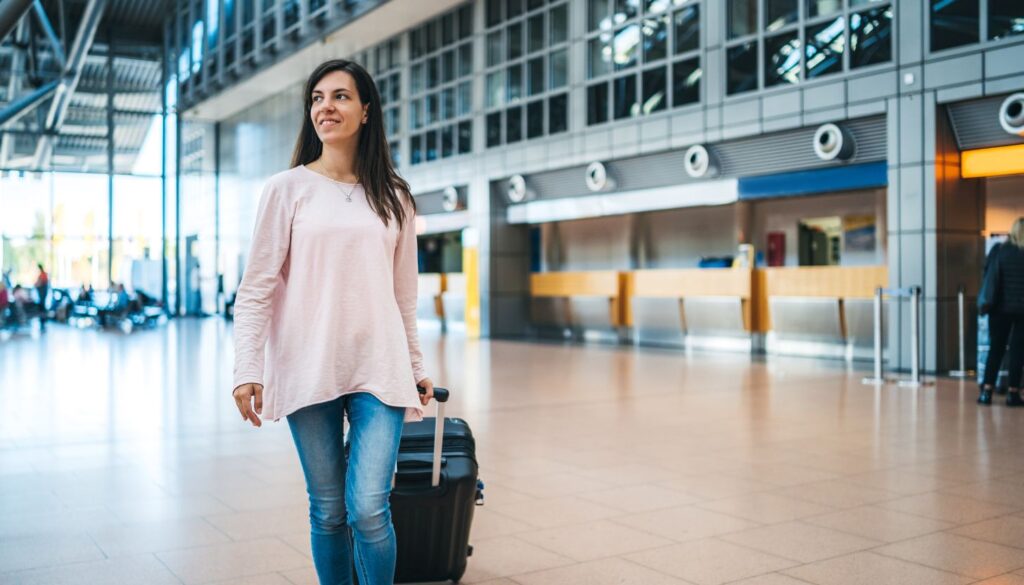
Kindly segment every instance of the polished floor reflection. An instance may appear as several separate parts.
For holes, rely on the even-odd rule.
[[[679,353],[663,350],[466,341],[423,333],[428,371],[455,392],[450,413],[468,419],[476,434],[487,505],[477,509],[472,541],[476,549],[464,582],[494,585],[591,584],[897,585],[946,584],[1024,585],[1024,411],[974,405],[975,387],[949,381],[923,389],[862,387],[859,373],[805,359],[753,363],[741,356]],[[285,423],[254,429],[242,424],[229,396],[232,353],[229,324],[209,319],[177,321],[162,329],[125,335],[52,327],[38,339],[19,337],[0,343],[0,584],[227,584],[278,585],[315,583],[309,552],[304,486]]]

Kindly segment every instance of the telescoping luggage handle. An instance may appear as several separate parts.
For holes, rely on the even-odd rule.
[[[435,399],[437,403],[437,411],[434,436],[432,473],[431,482],[431,487],[438,487],[440,482],[440,478],[444,429],[444,422],[445,404],[448,400],[450,394],[448,389],[436,387],[433,389]],[[417,386],[417,390],[422,394],[426,392],[425,388]]]

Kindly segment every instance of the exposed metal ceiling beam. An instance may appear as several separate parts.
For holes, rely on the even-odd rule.
[[[131,86],[115,86],[114,93],[127,95],[154,94],[159,98],[159,90],[141,85],[135,85]],[[88,80],[88,82],[80,85],[79,91],[86,94],[105,95],[107,91],[105,87],[101,87],[98,81],[94,80]]]
[[[12,97],[19,93],[22,81],[21,76],[17,73],[23,66],[24,50],[18,48],[14,48],[14,52],[11,57],[11,74],[8,83],[7,96]],[[6,165],[12,145],[7,135],[0,135],[0,168]],[[15,34],[15,40],[19,43],[23,42],[28,32],[28,27],[25,21],[21,20],[18,25]]]
[[[80,81],[84,64],[106,5],[106,0],[90,0],[85,9],[69,54],[68,62],[61,82],[58,86],[45,121],[46,131],[59,132],[73,95]],[[42,137],[37,144],[34,156],[34,167],[47,167],[53,149],[54,141],[52,136],[47,135]]]
[[[12,129],[10,130],[4,130],[1,132],[15,136],[28,136],[37,137],[45,133],[35,129]],[[63,133],[59,136],[72,140],[76,139],[83,140],[106,139],[105,135],[95,135],[76,133],[72,134],[68,133]]]
[[[54,30],[40,0],[35,0],[33,5],[37,20],[44,31],[49,40],[54,53],[55,58],[62,69],[66,68],[66,58],[63,45]]]
[[[0,129],[4,128],[8,125],[13,123],[39,105],[49,97],[57,88],[60,82],[56,81],[52,81],[16,99],[0,111]]]
[[[162,57],[159,47],[139,43],[128,45],[118,42],[114,51],[114,57],[119,60],[131,60],[159,64]],[[94,62],[105,63],[106,55],[108,51],[105,45],[95,43],[89,55],[89,61]],[[0,56],[7,55],[17,51],[18,47],[8,44],[0,45]]]
[[[0,42],[2,42],[32,6],[33,0],[0,0]]]

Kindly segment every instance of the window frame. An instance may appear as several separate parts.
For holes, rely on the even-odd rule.
[[[666,114],[681,108],[700,105],[705,102],[706,90],[704,82],[706,33],[704,24],[706,17],[706,4],[704,0],[672,0],[662,11],[651,14],[647,13],[647,2],[640,2],[636,15],[615,23],[609,27],[600,24],[615,17],[614,2],[603,0],[608,10],[604,18],[595,20],[590,12],[593,0],[588,0],[585,7],[586,13],[584,21],[587,29],[583,40],[585,60],[583,67],[583,98],[586,105],[585,126],[590,127]],[[614,47],[615,35],[632,26],[636,26],[639,33],[636,48],[636,58],[634,63],[618,71],[613,64],[598,74],[592,74],[592,47],[595,42]],[[697,59],[698,68],[702,71],[697,101],[675,104],[675,69],[678,64]],[[697,8],[697,47],[676,53],[676,16],[693,7]],[[665,22],[664,56],[648,61],[645,41],[644,26],[646,22],[661,19]],[[663,69],[665,83],[663,105],[646,111],[643,97],[645,93],[644,78],[652,71],[659,68]],[[636,114],[616,118],[616,87],[620,80],[630,75],[634,78]],[[594,88],[604,84],[607,102],[604,106],[605,114],[592,122],[592,106],[590,102]],[[601,39],[606,35],[610,36],[607,41]],[[591,29],[591,22],[598,23]]]
[[[408,78],[408,92],[404,100],[409,113],[403,121],[403,130],[408,139],[408,166],[411,167],[473,154],[473,119],[476,112],[473,87],[478,70],[475,46],[478,35],[475,24],[475,3],[464,3],[405,32],[409,39],[405,67]],[[460,98],[463,86],[468,86],[469,108],[460,109]],[[461,131],[467,123],[469,127],[468,148],[462,150]],[[447,92],[451,92],[451,116],[444,117]],[[446,21],[451,23],[452,42],[445,41]],[[450,136],[453,149],[445,156],[445,135]],[[427,108],[436,101],[436,116],[429,120]],[[446,78],[446,57],[451,54],[450,78]],[[419,84],[414,84],[415,73],[419,67],[422,77]],[[468,68],[463,67],[463,59],[467,54],[472,61]],[[435,84],[430,83],[430,70],[436,68]],[[433,138],[433,149],[428,148],[428,141]],[[431,35],[436,36],[431,47]],[[463,23],[468,18],[469,26]]]
[[[894,66],[898,47],[897,0],[882,0],[852,7],[851,0],[842,0],[839,10],[808,18],[808,3],[812,0],[798,0],[796,21],[770,31],[766,31],[767,0],[753,0],[757,12],[757,30],[749,34],[730,37],[728,6],[722,22],[723,48],[722,52],[723,66],[723,101],[747,98],[756,93],[766,93],[786,91],[795,87],[823,83],[874,70]],[[851,17],[856,14],[863,14],[880,9],[892,10],[890,37],[890,60],[852,68],[851,55]],[[810,29],[835,21],[838,17],[843,19],[842,52],[841,66],[839,70],[814,77],[808,77],[807,58],[807,36]],[[793,83],[784,82],[768,85],[767,80],[768,55],[766,51],[767,41],[796,31],[799,44],[799,78]],[[756,83],[753,88],[737,92],[729,92],[729,77],[728,56],[730,49],[753,41],[756,45],[757,71]]]
[[[398,34],[365,50],[356,57],[356,61],[371,72],[381,98],[381,108],[386,137],[391,151],[392,161],[396,168],[403,165],[403,142],[408,135],[405,121],[409,103],[405,80],[408,64],[403,44],[403,34]],[[388,132],[387,117],[393,113],[398,117],[393,132]],[[385,80],[387,87],[396,87],[397,95],[393,100],[381,87]],[[382,51],[389,51],[388,59],[382,59]]]
[[[570,127],[551,133],[550,114],[552,100],[565,96],[568,101],[572,88],[572,8],[570,0],[548,0],[531,8],[529,2],[522,0],[522,11],[509,18],[507,1],[485,2],[484,31],[486,60],[480,74],[483,79],[484,97],[482,108],[484,131],[484,145],[486,149],[538,140],[568,132]],[[552,89],[554,55],[564,52],[566,66],[563,85]],[[564,38],[553,43],[552,15],[556,10],[564,14]],[[541,58],[543,89],[531,93],[531,66]],[[530,112],[537,103],[542,103],[540,111],[542,132],[530,138]],[[543,41],[531,51],[530,25],[539,16],[542,20]],[[509,33],[517,27],[520,32],[521,53],[515,57],[510,56]],[[519,116],[519,138],[509,142],[509,118],[513,115]],[[511,96],[510,73],[518,68],[520,82],[518,96]],[[493,63],[490,58],[493,38],[499,38],[495,53],[502,57]],[[500,98],[492,101],[492,83],[498,83]],[[495,5],[500,7],[499,17],[493,18],[489,11]],[[495,119],[499,130],[496,140],[490,129]]]
[[[1018,44],[1024,41],[1024,33],[1010,35],[997,39],[990,39],[990,19],[989,0],[978,0],[979,8],[979,38],[977,42],[932,51],[932,19],[931,0],[926,0],[923,7],[924,13],[923,18],[925,23],[924,30],[925,56],[934,56],[951,57],[976,52],[980,49],[997,48],[1006,45]]]

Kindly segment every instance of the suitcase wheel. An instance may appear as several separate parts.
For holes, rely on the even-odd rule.
[[[473,552],[473,547],[472,545],[468,545],[467,550],[467,557],[468,557],[472,556]]]

